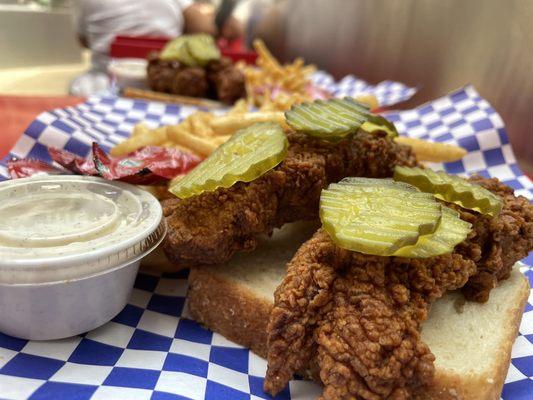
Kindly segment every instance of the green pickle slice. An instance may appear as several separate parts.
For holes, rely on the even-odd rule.
[[[432,193],[435,197],[450,203],[454,203],[464,208],[469,209],[492,216],[498,215],[502,207],[502,201],[500,197],[479,185],[468,181],[458,176],[450,175],[442,171],[437,172],[430,169],[414,168],[396,166],[394,173],[394,180],[408,183],[427,193]]]
[[[204,67],[209,61],[220,59],[221,55],[219,50],[215,43],[213,37],[207,34],[195,34],[191,35],[183,35],[171,41],[165,46],[160,55],[160,58],[164,60],[176,60],[188,66],[200,66]]]
[[[420,192],[413,186],[390,179],[346,178],[336,184],[332,184],[326,189],[322,191],[320,202],[320,217],[324,228],[336,244],[343,248],[364,253],[385,256],[393,255],[400,248],[417,243],[420,237],[435,232],[440,224],[442,215],[441,206],[430,194]]]
[[[294,105],[285,114],[287,124],[293,129],[315,137],[331,141],[339,141],[353,134],[366,123],[373,123],[372,130],[376,131],[378,127],[383,126],[382,130],[393,136],[397,136],[396,130],[393,124],[382,117],[372,114],[366,106],[349,97],[341,99],[320,100]]]
[[[202,67],[207,65],[211,61],[220,59],[221,55],[219,50],[212,36],[205,34],[196,34],[189,37],[187,44],[190,54],[197,62]]]
[[[401,248],[394,253],[394,256],[413,258],[424,258],[436,256],[452,252],[455,246],[465,240],[471,229],[471,224],[459,218],[459,213],[447,207],[442,206],[442,220],[437,230],[432,234],[421,236],[415,245],[408,246]]]
[[[182,199],[197,195],[207,191],[212,191],[220,187],[227,188],[239,181],[248,182],[256,179],[282,162],[288,151],[288,141],[280,125],[272,122],[264,122],[254,124],[238,131],[226,142],[195,168],[169,188],[170,192]]]
[[[189,38],[187,35],[183,35],[167,43],[159,55],[160,59],[165,60],[176,60],[188,66],[194,66],[198,65],[197,61],[192,55],[187,44]]]
[[[363,124],[360,129],[368,133],[385,132],[389,138],[393,138],[398,136],[398,133],[394,124],[385,118],[381,116],[377,115],[371,115],[368,121]]]

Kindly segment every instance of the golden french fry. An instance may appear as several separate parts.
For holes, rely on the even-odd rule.
[[[110,155],[113,156],[121,156],[129,153],[133,151],[137,148],[135,143],[128,141],[130,140],[126,140],[114,146],[110,151]]]
[[[192,127],[190,116],[177,125],[190,132],[191,132],[193,128]]]
[[[195,135],[204,137],[213,135],[213,130],[206,121],[204,117],[203,112],[198,112],[191,115],[189,119],[191,126],[191,133]]]
[[[269,107],[265,107],[265,110],[278,110],[283,111],[287,109],[298,100],[279,99],[279,96],[285,92],[292,94],[298,94],[306,100],[311,100],[307,92],[307,88],[310,82],[310,75],[317,69],[312,65],[305,65],[303,59],[298,58],[290,64],[282,65],[276,60],[266,47],[262,41],[256,40],[253,45],[258,55],[256,64],[259,68],[247,66],[243,66],[243,70],[245,77],[245,85],[247,96],[249,103],[261,107],[270,100],[273,104]],[[272,98],[269,88],[275,88],[280,89],[281,93],[277,93],[276,97]]]
[[[254,123],[261,122],[272,121],[277,122],[284,127],[287,127],[284,115],[282,112],[253,112],[240,115],[232,115],[222,116],[213,120],[211,124],[216,134],[221,135],[225,135],[234,133],[237,130],[248,126]]]
[[[177,144],[170,140],[167,141],[161,144],[162,147],[170,148],[174,148],[184,152],[191,153],[196,153],[191,149],[182,145]]]
[[[177,144],[188,148],[199,155],[206,156],[210,155],[216,148],[217,146],[207,139],[195,136],[188,131],[184,129],[179,124],[174,126],[168,126],[168,136],[171,140]]]
[[[380,106],[379,105],[378,101],[375,95],[371,94],[362,94],[355,97],[356,100],[368,106],[372,110],[376,109]]]
[[[456,161],[462,159],[467,153],[466,149],[455,145],[433,142],[401,136],[395,138],[395,142],[411,146],[416,157],[419,161],[438,162],[447,162]]]
[[[142,147],[149,146],[159,146],[167,140],[167,129],[164,125],[163,127],[157,128],[153,130],[148,129],[145,133],[137,134],[131,137],[120,143],[111,149],[110,154],[113,156],[121,156],[129,153],[138,149]]]
[[[219,146],[227,141],[232,136],[230,135],[219,135],[221,136],[217,136],[210,138],[210,141],[216,145]]]
[[[150,129],[146,124],[142,123],[139,123],[134,126],[131,136],[133,136],[131,137],[148,134]]]
[[[234,105],[228,112],[226,115],[231,115],[242,114],[248,112],[248,105],[245,99],[239,99]]]

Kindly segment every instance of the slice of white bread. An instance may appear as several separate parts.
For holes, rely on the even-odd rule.
[[[429,318],[423,325],[422,336],[436,357],[436,374],[433,385],[415,396],[420,399],[443,400],[453,399],[478,400],[499,399],[501,391],[510,360],[511,348],[517,334],[524,306],[529,294],[529,283],[519,271],[515,270],[510,277],[492,292],[489,302],[485,304],[464,302],[461,293],[449,293],[433,305]],[[266,329],[273,300],[273,292],[284,276],[286,263],[290,260],[298,248],[317,229],[316,225],[308,223],[294,223],[276,231],[271,239],[265,239],[255,252],[237,255],[228,265],[220,267],[208,267],[196,268],[190,271],[188,301],[190,314],[197,321],[237,343],[249,348],[262,357],[266,357]]]

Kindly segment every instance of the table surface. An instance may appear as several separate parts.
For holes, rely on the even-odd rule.
[[[37,115],[45,111],[57,108],[61,108],[78,104],[85,100],[82,98],[67,96],[48,97],[40,96],[0,96],[0,125],[2,129],[0,132],[0,158],[5,157],[30,123],[34,120]]]

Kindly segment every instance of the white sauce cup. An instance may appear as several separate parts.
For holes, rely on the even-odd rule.
[[[0,331],[9,335],[32,340],[44,340],[64,338],[91,330],[107,322],[122,310],[129,298],[141,259],[155,249],[165,236],[166,230],[159,201],[150,194],[132,185],[84,176],[42,176],[2,182],[0,188]]]
[[[115,59],[111,60],[107,69],[109,74],[119,88],[123,89],[127,87],[132,87],[142,89],[148,89],[147,78],[147,60],[134,58],[122,58],[120,59]]]

